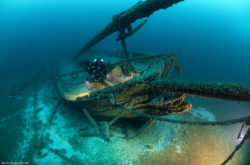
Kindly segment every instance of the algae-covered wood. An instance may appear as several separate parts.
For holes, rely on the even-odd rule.
[[[143,58],[135,58],[131,60],[135,63],[136,68],[142,68],[136,73],[132,73],[129,75],[124,75],[121,68],[126,61],[120,61],[110,62],[106,64],[109,69],[107,74],[116,78],[115,82],[107,78],[101,82],[87,82],[88,73],[84,71],[80,72],[81,68],[75,64],[71,64],[69,75],[62,72],[61,74],[66,76],[61,76],[58,82],[58,88],[61,95],[66,101],[71,103],[78,107],[87,109],[91,114],[99,116],[114,117],[121,111],[121,107],[125,107],[153,115],[164,115],[185,112],[191,108],[191,104],[184,101],[184,95],[180,94],[170,93],[162,88],[152,87],[146,84],[136,85],[128,85],[131,83],[136,82],[140,83],[149,79],[154,79],[161,76],[166,68],[166,60],[169,60],[169,56],[174,56],[177,54],[173,53],[174,54],[168,54]],[[125,118],[133,118],[137,116],[128,112],[125,112],[122,117]],[[109,89],[108,93],[104,92]],[[73,74],[77,72],[77,76]]]

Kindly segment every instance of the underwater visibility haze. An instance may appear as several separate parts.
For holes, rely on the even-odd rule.
[[[250,0],[142,0],[60,0],[0,0],[0,7],[0,158],[1,164],[109,164],[145,164],[210,165],[217,164],[242,165],[250,164],[250,127],[250,16]],[[80,52],[92,38],[94,44],[84,51]],[[113,27],[106,30],[100,31],[108,26]],[[227,121],[220,123],[215,121]],[[137,13],[132,11],[142,11]]]

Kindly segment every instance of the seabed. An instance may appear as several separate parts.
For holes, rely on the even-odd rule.
[[[58,103],[58,98],[53,84],[42,84],[36,84],[35,87],[28,89],[31,93],[30,95],[17,97],[17,102],[23,102],[23,106],[11,117],[1,119],[1,129],[8,126],[10,122],[15,120],[18,116],[22,118],[19,125],[15,125],[16,129],[8,131],[17,132],[9,138],[15,138],[12,136],[18,136],[19,142],[13,154],[6,161],[12,160],[26,162],[30,164],[37,164],[41,165],[54,164],[105,164],[110,165],[114,164],[118,165],[137,164],[151,165],[152,164],[181,164],[204,165],[219,164],[223,162],[236,146],[231,133],[223,127],[206,127],[182,125],[156,121],[147,132],[133,139],[123,139],[130,134],[134,134],[139,129],[136,125],[124,120],[120,120],[113,126],[110,129],[112,136],[109,142],[101,137],[95,136],[88,136],[84,137],[80,136],[81,131],[92,128],[92,126],[82,112],[74,110],[70,107],[61,104],[58,108],[57,112],[52,120],[50,118],[51,114]],[[211,121],[215,121],[215,115],[201,107],[193,108],[187,113],[167,116],[167,118],[176,119]],[[246,146],[243,147],[228,164],[243,164],[244,160],[248,155],[245,154]],[[48,124],[49,119],[52,122]],[[9,147],[4,144],[3,147]]]

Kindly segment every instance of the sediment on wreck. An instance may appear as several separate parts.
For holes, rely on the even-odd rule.
[[[245,101],[250,101],[250,84],[233,83],[215,82],[203,82],[199,81],[179,80],[171,80],[158,79],[151,81],[150,84],[153,87],[157,87],[165,89],[172,92],[180,93],[188,95],[192,95],[211,98],[218,99],[228,100]]]
[[[213,82],[189,81],[191,80],[168,80],[160,78],[154,78],[149,76],[149,77],[140,78],[136,78],[132,80],[130,80],[125,83],[116,85],[111,87],[108,87],[100,91],[96,91],[91,93],[89,97],[82,99],[85,100],[90,100],[102,97],[108,96],[110,92],[117,91],[122,91],[127,90],[135,86],[139,86],[146,85],[152,88],[160,88],[167,91],[172,92],[181,93],[183,94],[210,98],[227,100],[244,101],[250,101],[250,84],[231,83]]]

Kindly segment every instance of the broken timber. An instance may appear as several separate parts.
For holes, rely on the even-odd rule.
[[[150,16],[152,14],[156,11],[161,9],[165,9],[179,2],[184,1],[182,0],[148,0],[144,1],[140,1],[136,4],[130,8],[118,14],[113,16],[112,21],[97,34],[88,42],[84,45],[84,46],[77,54],[73,59],[77,59],[82,54],[88,50],[97,43],[99,42],[111,34],[117,31],[119,31],[123,28],[129,27],[132,23],[139,19]]]
[[[84,100],[88,100],[97,99],[101,97],[105,97],[109,96],[111,92],[117,91],[121,92],[127,90],[132,87],[146,85],[152,88],[160,88],[167,91],[172,92],[181,93],[183,94],[210,98],[228,100],[242,101],[246,101],[250,102],[250,84],[230,83],[208,82],[195,81],[183,80],[168,80],[160,78],[147,77],[140,79],[136,78],[120,84],[110,87],[108,87],[102,90],[90,93],[89,97],[81,98]]]
[[[173,92],[196,96],[207,97],[217,99],[229,100],[246,101],[250,102],[250,84],[231,83],[213,82],[190,81],[186,80],[173,80],[157,79],[150,82],[149,83],[152,87],[156,87],[164,89]]]

